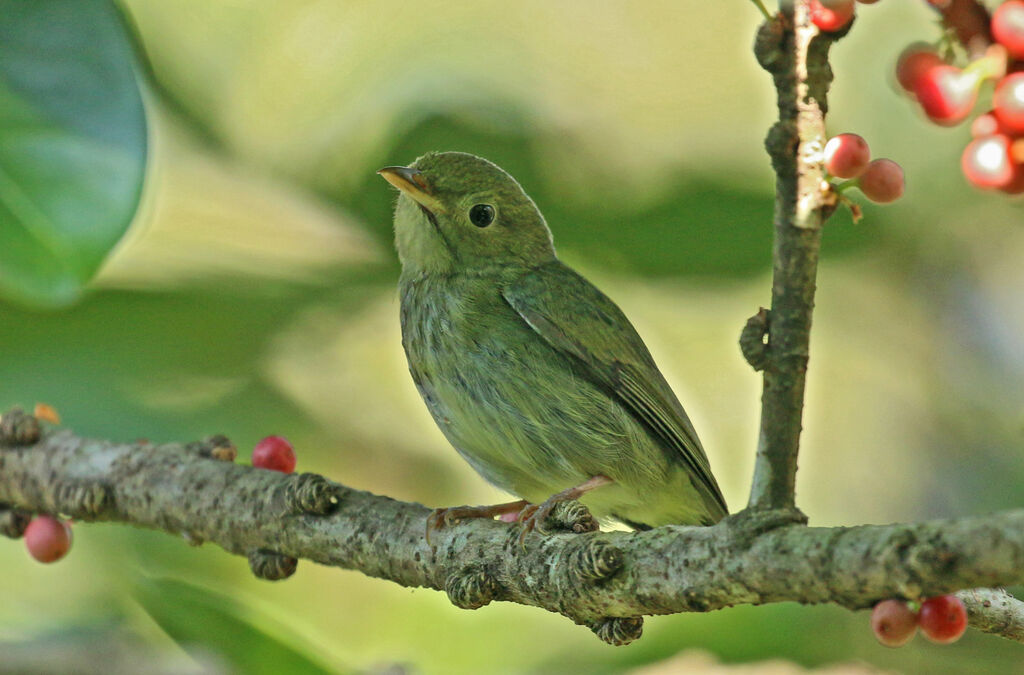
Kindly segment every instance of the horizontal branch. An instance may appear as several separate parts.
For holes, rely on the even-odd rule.
[[[423,537],[428,508],[348,488],[313,474],[287,475],[218,460],[203,444],[120,444],[78,437],[68,431],[46,432],[29,446],[0,446],[0,502],[9,510],[62,513],[80,520],[118,521],[186,536],[191,543],[210,541],[235,554],[305,559],[361,572],[406,586],[444,590],[458,607],[477,608],[497,599],[541,607],[589,626],[608,642],[623,643],[640,636],[641,616],[716,609],[738,604],[787,601],[837,604],[855,610],[889,597],[917,598],[981,586],[989,587],[1024,583],[1024,509],[970,518],[919,523],[831,528],[807,527],[770,513],[740,513],[712,527],[663,526],[647,532],[529,535],[520,547],[518,526],[490,520],[467,521],[433,533],[431,548]],[[1005,595],[990,595],[970,604],[972,625],[1022,641],[1023,604]]]

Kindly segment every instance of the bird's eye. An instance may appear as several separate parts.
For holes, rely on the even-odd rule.
[[[495,217],[495,211],[494,207],[488,204],[477,204],[472,206],[469,212],[469,220],[476,226],[482,228],[489,226],[493,221]]]

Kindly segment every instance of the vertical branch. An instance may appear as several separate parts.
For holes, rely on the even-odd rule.
[[[827,57],[829,47],[837,35],[821,34],[809,20],[808,0],[783,3],[783,13],[760,28],[754,50],[761,65],[773,75],[778,97],[779,119],[768,133],[765,144],[777,176],[774,216],[773,279],[771,311],[767,321],[767,340],[764,365],[761,424],[749,507],[763,509],[795,507],[795,479],[817,267],[822,223],[834,207],[834,195],[822,190],[824,175],[822,152],[825,141],[824,116],[827,109],[826,96],[832,77]]]

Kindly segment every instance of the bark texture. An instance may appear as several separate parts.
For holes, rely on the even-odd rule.
[[[182,535],[192,544],[208,541],[244,557],[266,578],[282,578],[294,571],[295,558],[350,569],[410,587],[425,587],[445,591],[456,606],[472,609],[500,600],[541,607],[588,626],[604,640],[620,645],[639,637],[643,615],[712,610],[737,604],[778,602],[835,603],[854,610],[892,596],[912,599],[980,586],[989,587],[1024,583],[1024,509],[985,516],[918,523],[832,528],[808,527],[775,512],[743,512],[713,527],[662,527],[648,532],[529,535],[520,547],[518,525],[475,519],[433,533],[429,547],[423,534],[430,509],[345,487],[314,474],[285,474],[238,465],[211,457],[208,444],[122,444],[83,438],[64,430],[44,432],[32,445],[0,445],[0,501],[5,509],[66,514],[78,520],[121,522]],[[965,591],[974,627],[1024,641],[1024,605],[1002,591]],[[560,517],[578,512],[578,503],[570,503],[555,514],[549,526],[572,527]]]

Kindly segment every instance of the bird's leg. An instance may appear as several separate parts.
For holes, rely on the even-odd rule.
[[[511,502],[494,505],[476,506],[466,506],[442,508],[435,509],[427,519],[426,526],[426,539],[429,546],[431,532],[450,526],[462,519],[471,518],[492,518],[512,513],[519,513],[531,504],[525,500]]]
[[[597,475],[578,485],[555,494],[539,505],[531,504],[526,504],[520,513],[518,519],[522,526],[522,530],[519,539],[521,545],[524,541],[526,534],[534,530],[541,534],[545,533],[543,526],[555,505],[561,502],[575,500],[588,492],[600,487],[613,483],[613,479],[603,475]]]

